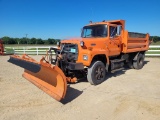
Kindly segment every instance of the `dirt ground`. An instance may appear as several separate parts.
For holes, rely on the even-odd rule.
[[[146,58],[144,67],[140,70],[128,69],[114,73],[108,73],[105,81],[101,84],[97,86],[90,85],[90,83],[85,80],[79,83],[75,84],[71,84],[68,88],[66,98],[62,103],[58,102],[36,87],[28,81],[24,79],[21,75],[23,73],[23,69],[12,64],[7,62],[10,56],[0,56],[0,120],[44,120],[42,119],[51,120],[102,120],[160,120],[160,58]],[[40,59],[40,56],[32,56],[36,59]]]

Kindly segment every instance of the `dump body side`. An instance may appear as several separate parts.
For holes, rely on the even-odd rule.
[[[145,34],[137,33],[129,32],[125,30],[123,33],[122,46],[122,53],[129,53],[133,52],[146,51],[149,49],[149,34]]]

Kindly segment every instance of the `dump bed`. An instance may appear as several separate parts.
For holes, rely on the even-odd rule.
[[[127,53],[141,51],[145,51],[149,49],[149,34],[145,34],[132,32],[124,31],[123,36],[124,36],[122,40],[122,51],[123,53]]]

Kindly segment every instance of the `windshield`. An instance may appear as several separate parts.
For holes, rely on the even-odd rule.
[[[91,26],[87,26],[83,27],[83,31],[82,32],[81,37],[85,38],[96,37],[106,37],[107,35],[107,25],[93,25]]]

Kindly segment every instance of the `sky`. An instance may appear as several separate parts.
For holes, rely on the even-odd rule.
[[[63,39],[71,37],[80,37],[81,32],[81,28],[89,23],[89,21],[98,22],[104,20],[111,20],[122,19],[126,21],[126,30],[133,32],[148,33],[153,36],[160,36],[160,0],[0,0],[0,38],[6,36],[16,38],[16,37],[20,38],[25,37],[32,38],[32,37],[46,39],[50,38],[59,39]]]

